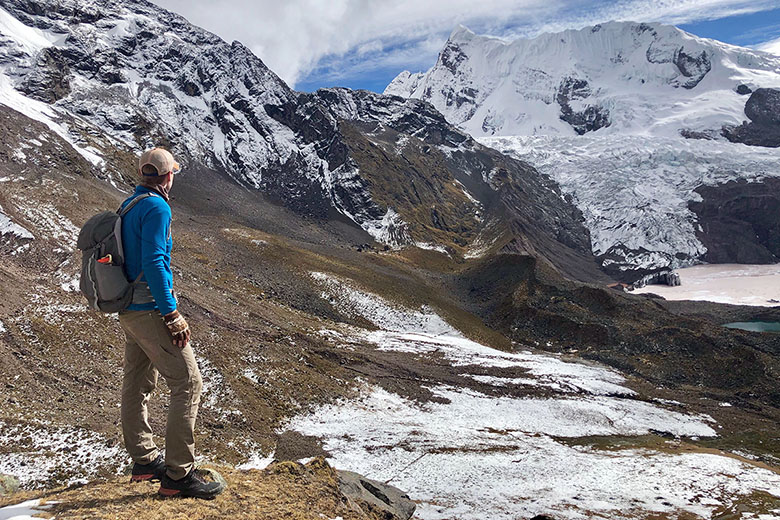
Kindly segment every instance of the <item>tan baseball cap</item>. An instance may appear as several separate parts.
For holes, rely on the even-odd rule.
[[[169,173],[177,173],[181,170],[179,163],[175,161],[171,153],[163,148],[157,147],[146,151],[142,154],[139,160],[139,172],[144,176],[157,176],[166,175]]]

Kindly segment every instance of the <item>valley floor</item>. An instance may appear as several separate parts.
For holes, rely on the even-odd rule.
[[[740,305],[767,306],[780,305],[780,264],[758,265],[732,264],[706,264],[684,268],[677,270],[681,279],[681,285],[676,287],[661,285],[649,285],[633,292],[640,294],[653,293],[661,296],[668,300],[697,300]]]

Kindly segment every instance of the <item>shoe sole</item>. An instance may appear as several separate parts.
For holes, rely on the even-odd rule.
[[[130,483],[147,481],[148,482],[159,482],[162,480],[153,474],[142,474],[138,475],[131,475]]]

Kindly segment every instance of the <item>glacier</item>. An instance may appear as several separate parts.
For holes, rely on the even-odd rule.
[[[648,250],[644,253],[624,254],[625,265],[640,269],[655,267],[677,268],[693,263],[707,251],[696,236],[697,216],[688,207],[688,202],[702,199],[694,190],[701,185],[717,185],[740,178],[755,183],[767,177],[780,177],[780,149],[755,147],[723,141],[686,139],[673,137],[623,136],[618,135],[586,136],[536,136],[484,137],[477,139],[483,144],[528,162],[558,182],[564,191],[571,194],[577,207],[582,211],[586,226],[591,232],[592,248],[595,255],[603,255],[616,246],[623,246],[631,251]]]

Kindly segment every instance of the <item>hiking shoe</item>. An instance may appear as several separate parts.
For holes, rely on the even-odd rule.
[[[163,456],[161,454],[154,460],[147,464],[134,463],[131,472],[131,482],[148,481],[161,481],[166,472],[166,468]]]
[[[167,474],[163,476],[158,494],[164,497],[190,497],[211,500],[224,490],[224,484],[219,482],[208,482],[199,474],[197,470],[193,469],[183,478],[179,480],[173,480]]]

